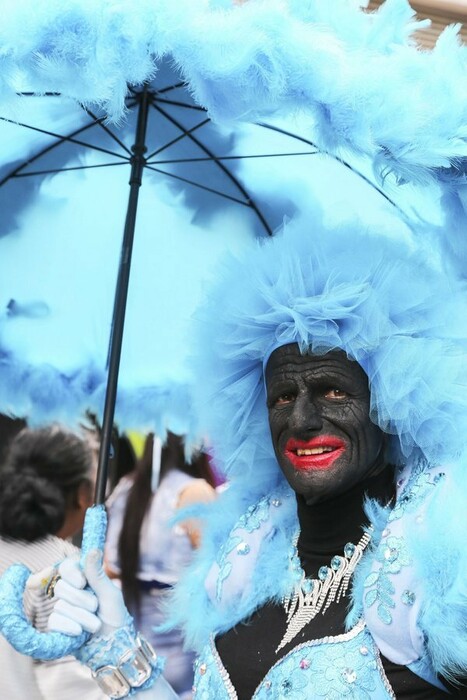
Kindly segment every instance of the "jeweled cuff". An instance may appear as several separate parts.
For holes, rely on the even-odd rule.
[[[112,635],[93,639],[79,651],[79,660],[91,668],[93,677],[103,692],[114,700],[134,695],[137,691],[150,688],[161,674],[163,670],[164,660],[160,658],[147,640],[136,634],[132,624],[115,631]]]

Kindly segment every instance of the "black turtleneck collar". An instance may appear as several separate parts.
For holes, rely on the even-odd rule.
[[[385,506],[395,495],[394,470],[393,466],[388,466],[377,475],[358,484],[350,490],[333,499],[312,505],[307,505],[303,497],[297,494],[297,504],[300,532],[297,548],[305,570],[309,576],[306,564],[309,559],[315,559],[316,555],[331,556],[341,551],[347,542],[358,543],[363,533],[362,527],[369,522],[364,510],[365,497],[375,499]]]

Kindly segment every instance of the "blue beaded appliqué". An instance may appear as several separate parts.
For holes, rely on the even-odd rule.
[[[364,700],[385,699],[394,697],[382,670],[378,655],[367,629],[360,623],[352,631],[337,637],[309,642],[298,646],[271,669],[253,696],[253,700],[276,700],[287,697],[291,700],[308,700],[312,698],[323,700]]]
[[[392,610],[397,606],[394,599],[395,587],[390,579],[390,575],[399,574],[403,567],[411,566],[412,561],[403,538],[391,535],[386,537],[384,530],[382,540],[374,555],[374,559],[381,564],[379,569],[368,574],[364,583],[364,601],[367,608],[377,605],[377,613],[380,620],[387,625],[391,624],[393,619]],[[398,520],[406,514],[415,512],[430,494],[437,485],[443,481],[445,473],[437,471],[433,472],[425,460],[420,459],[413,467],[406,483],[401,479],[398,484],[402,489],[395,506],[388,517],[388,524]],[[402,602],[410,607],[415,601],[415,594],[408,590],[402,593]]]
[[[375,554],[375,559],[382,564],[378,571],[371,572],[365,579],[364,587],[367,589],[364,595],[365,604],[368,608],[376,604],[378,617],[386,624],[390,624],[392,621],[391,609],[395,607],[395,603],[392,596],[394,595],[395,589],[389,577],[389,574],[396,574],[400,572],[403,567],[411,564],[411,560],[408,554],[404,540],[400,537],[389,536],[387,539],[381,542]]]
[[[433,474],[426,461],[420,460],[413,468],[405,486],[402,479],[397,485],[403,486],[402,490],[393,509],[389,515],[388,522],[401,518],[407,512],[413,512],[427,497],[436,485],[443,481],[445,474],[442,472],[437,472]]]
[[[234,528],[231,532],[229,537],[219,549],[216,559],[219,569],[216,586],[216,598],[219,602],[222,596],[222,590],[223,584],[230,574],[232,570],[232,563],[229,559],[228,556],[235,548],[239,556],[245,556],[249,554],[250,548],[248,544],[244,542],[240,531],[243,530],[247,533],[251,533],[260,528],[263,523],[268,519],[271,505],[281,504],[279,501],[267,496],[262,498],[259,502],[249,507],[239,520]]]
[[[300,645],[280,660],[271,668],[254,693],[252,700],[375,700],[388,700],[396,698],[384,674],[378,652],[364,623],[360,622],[356,627],[346,634],[305,643]],[[217,653],[213,640],[210,646],[206,648],[195,668],[194,700],[236,700],[237,694]]]

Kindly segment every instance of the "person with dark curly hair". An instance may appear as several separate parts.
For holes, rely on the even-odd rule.
[[[85,512],[91,503],[96,460],[94,447],[89,441],[56,425],[35,430],[26,428],[16,435],[9,446],[0,469],[0,574],[13,563],[24,563],[35,573],[68,556],[76,556],[79,550],[67,540],[81,530]],[[85,694],[86,700],[99,700],[102,696],[86,669],[70,656],[54,664],[37,662],[18,654],[2,636],[0,642],[0,697],[10,700],[77,699]],[[53,603],[33,581],[26,591],[24,602],[26,612],[38,630],[45,631]]]

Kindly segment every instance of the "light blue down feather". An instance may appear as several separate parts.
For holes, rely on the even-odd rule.
[[[38,90],[58,90],[85,103],[102,103],[113,120],[121,117],[127,85],[151,79],[161,57],[170,53],[187,79],[199,102],[218,120],[257,120],[271,114],[305,110],[318,125],[321,146],[332,149],[343,147],[378,156],[377,168],[382,175],[393,170],[399,178],[427,181],[441,168],[449,178],[463,173],[466,154],[467,114],[466,49],[459,44],[455,26],[445,31],[433,52],[419,51],[414,44],[415,17],[406,0],[388,0],[377,13],[365,13],[365,4],[349,0],[326,3],[321,0],[251,0],[236,8],[221,0],[146,0],[117,2],[113,0],[48,0],[47,4],[26,0],[0,0],[0,96],[7,101],[19,85]]]

